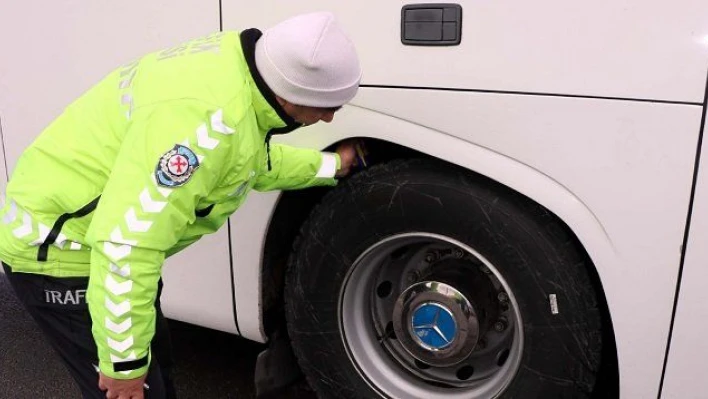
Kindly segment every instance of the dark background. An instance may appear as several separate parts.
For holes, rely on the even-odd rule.
[[[253,379],[256,357],[266,346],[231,335],[170,320],[170,326],[177,365],[174,378],[179,399],[190,398],[208,399],[215,398],[252,398],[256,396]],[[69,374],[42,336],[32,320],[17,301],[4,275],[0,272],[0,398],[24,399],[49,398],[80,398],[80,394]],[[278,398],[315,398],[306,383],[302,382],[273,397]]]

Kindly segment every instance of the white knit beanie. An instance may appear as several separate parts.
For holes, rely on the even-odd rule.
[[[257,68],[266,83],[275,94],[293,104],[316,107],[336,107],[344,105],[354,97],[358,89],[362,74],[355,48],[336,20],[333,14],[328,12],[318,12],[296,16],[286,20],[265,31],[262,37],[256,42],[255,59]]]

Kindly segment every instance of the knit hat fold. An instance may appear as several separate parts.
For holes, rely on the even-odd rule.
[[[356,95],[361,79],[362,73],[355,47],[332,14],[328,12],[317,12],[297,16],[284,21],[266,31],[256,44],[255,57],[257,68],[266,83],[274,93],[289,102],[298,105],[317,107],[336,107],[344,105]]]

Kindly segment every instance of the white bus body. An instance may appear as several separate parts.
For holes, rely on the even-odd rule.
[[[462,37],[458,46],[408,46],[401,44],[401,7],[414,2],[386,1],[214,1],[180,0],[101,2],[6,0],[0,1],[0,126],[2,130],[4,175],[10,175],[21,152],[64,107],[114,67],[141,54],[215,31],[266,27],[297,13],[324,9],[333,10],[355,42],[365,71],[361,90],[352,103],[337,114],[334,123],[302,129],[279,140],[299,146],[324,148],[350,137],[373,138],[393,143],[488,177],[546,207],[571,229],[595,266],[609,311],[615,337],[620,397],[629,398],[695,398],[708,398],[704,382],[708,361],[708,340],[704,338],[708,317],[708,244],[708,174],[701,153],[706,125],[708,62],[708,2],[701,0],[670,2],[628,0],[581,3],[557,2],[462,1]],[[166,262],[163,306],[168,317],[266,342],[263,292],[270,282],[263,270],[265,242],[281,193],[253,194],[223,229]]]

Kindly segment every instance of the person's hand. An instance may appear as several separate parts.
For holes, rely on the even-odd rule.
[[[341,162],[340,169],[336,172],[335,177],[340,178],[350,174],[351,168],[357,165],[356,146],[359,140],[348,140],[340,143],[336,150],[337,154],[339,155]]]
[[[113,379],[104,375],[99,372],[99,380],[98,384],[100,389],[106,392],[106,399],[144,399],[144,384],[147,374],[141,377],[135,379],[125,380]]]

